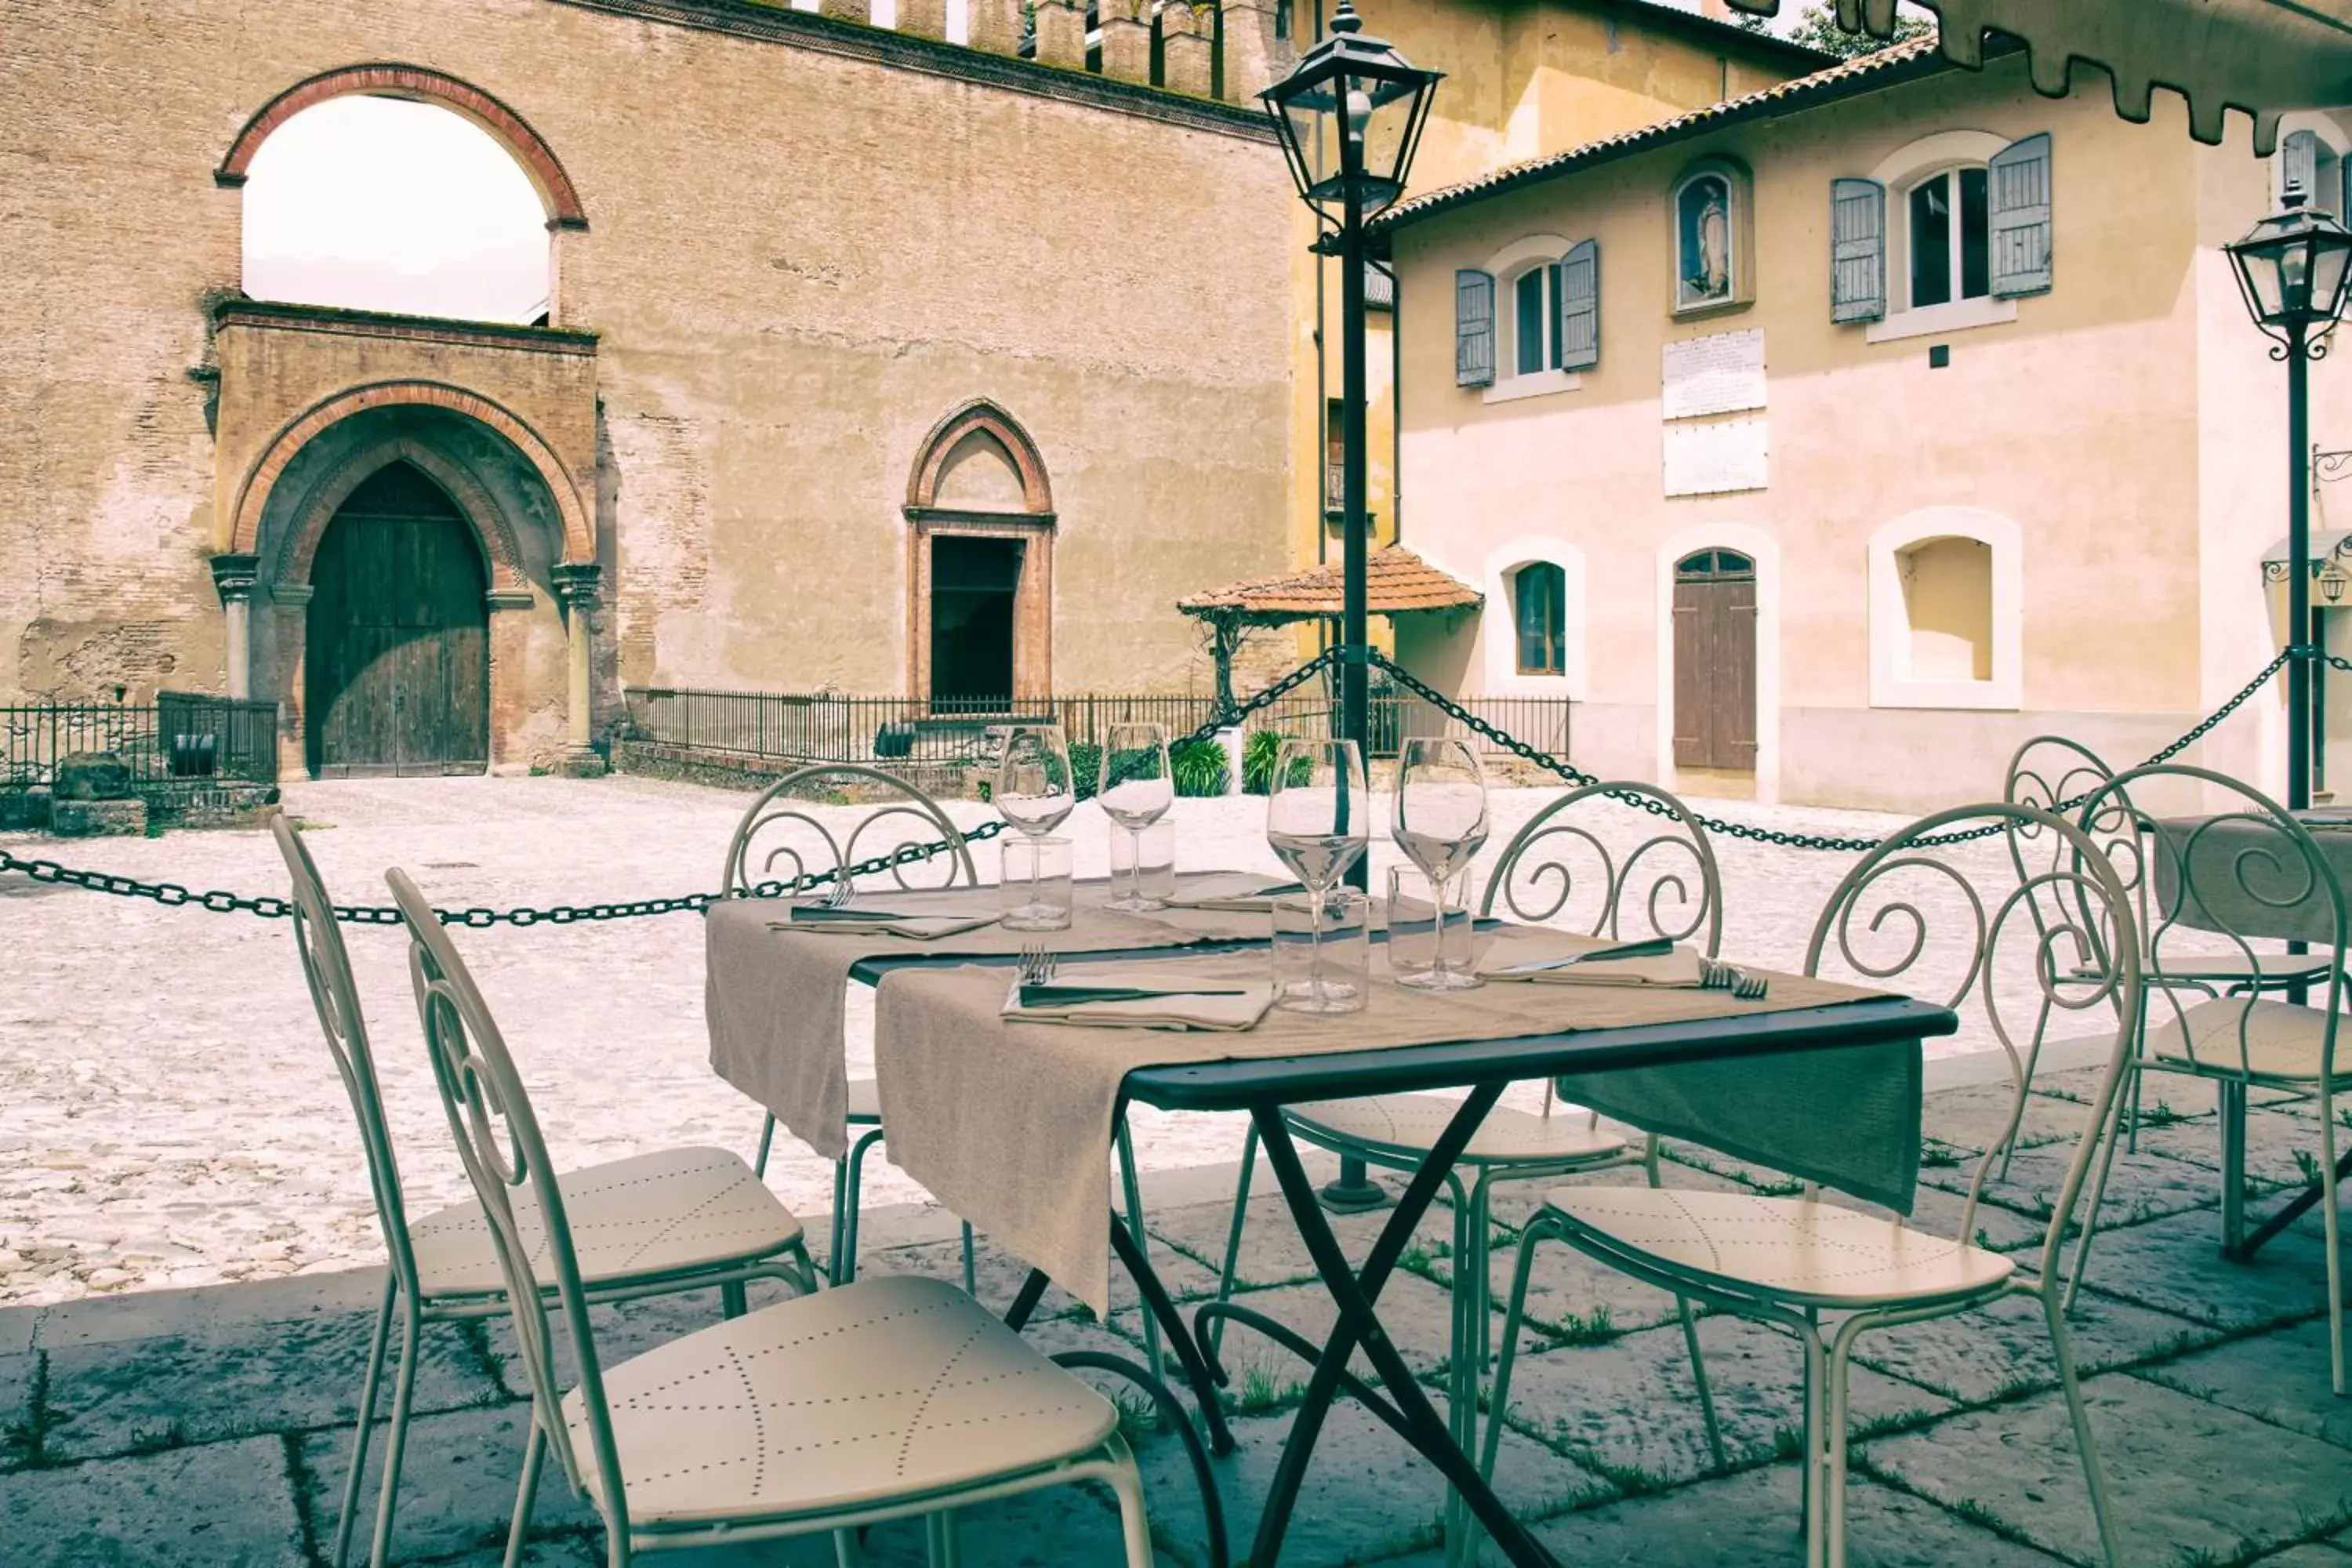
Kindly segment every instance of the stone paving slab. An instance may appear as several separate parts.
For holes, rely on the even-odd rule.
[[[2230,1264],[2221,1258],[2219,1214],[2206,1209],[2096,1236],[2082,1288],[2192,1320],[2234,1329],[2267,1325],[2326,1308],[2326,1248],[2315,1227],[2292,1226],[2275,1237],[2248,1264]]]
[[[309,1563],[294,1510],[284,1442],[274,1435],[15,1474],[0,1483],[0,1559],[14,1568],[186,1568],[194,1562],[224,1568],[306,1568]]]
[[[26,1353],[0,1355],[0,1472],[31,1459],[34,1387],[39,1372],[37,1356]]]
[[[1418,1276],[1399,1270],[1383,1289],[1376,1309],[1398,1350],[1418,1374],[1440,1371],[1450,1354],[1452,1310],[1449,1291]],[[1312,1366],[1246,1324],[1228,1321],[1223,1331],[1221,1359],[1232,1380],[1231,1391],[1238,1395],[1255,1373],[1261,1386],[1282,1388],[1304,1382]],[[1328,1338],[1337,1322],[1337,1306],[1319,1282],[1239,1293],[1234,1303],[1268,1316],[1319,1345]],[[1115,1313],[1111,1327],[1130,1341],[1141,1334],[1136,1310]],[[1353,1364],[1360,1373],[1369,1367],[1360,1350]]]
[[[2282,1426],[2352,1448],[2352,1400],[2336,1397],[2332,1388],[2328,1321],[2323,1316],[2294,1327],[2238,1341],[2142,1371],[2141,1377]]]
[[[2190,1211],[2218,1202],[2220,1185],[2216,1171],[2150,1152],[2145,1142],[2139,1154],[2118,1152],[2112,1163],[2101,1206],[2102,1225],[2132,1224]],[[1982,1206],[1996,1206],[2021,1215],[2045,1234],[2077,1148],[2071,1142],[2018,1151],[2002,1180],[1988,1179]],[[1922,1172],[1922,1183],[1959,1196],[1965,1194],[1974,1172],[1966,1166]],[[2074,1218],[2077,1230],[2088,1214],[2094,1170],[2087,1174]]]
[[[2092,1429],[2106,1475],[2124,1554],[2136,1563],[2237,1560],[2252,1547],[2287,1543],[2345,1519],[2352,1507],[2352,1474],[2341,1449],[2133,1376],[2116,1374],[2091,1381],[2084,1388]],[[2014,1405],[1960,1415],[1916,1432],[1861,1446],[1868,1468],[1897,1476],[1906,1487],[1948,1504],[1979,1506],[2008,1531],[2080,1563],[2096,1560],[2098,1540],[2064,1403],[2054,1392]]]
[[[2038,1298],[2019,1294],[1953,1317],[1895,1326],[1866,1333],[1855,1342],[1857,1363],[1934,1388],[1964,1404],[1978,1404],[2032,1389],[2057,1386],[2058,1374],[2043,1306]],[[2085,1293],[2065,1323],[2079,1377],[2160,1353],[2177,1353],[2221,1336],[2221,1330],[2186,1324],[2177,1318]]]
[[[429,1560],[503,1543],[511,1516],[529,1426],[529,1404],[514,1403],[425,1416],[412,1422],[404,1457],[394,1543],[395,1562]],[[349,1468],[350,1429],[318,1431],[301,1439],[301,1458],[315,1479],[309,1510],[313,1538],[331,1548]],[[572,1498],[551,1458],[534,1505],[533,1529],[585,1531],[598,1523],[593,1510]],[[373,1529],[388,1428],[380,1425],[373,1436],[355,1539],[362,1557]]]
[[[1688,1481],[1714,1468],[1684,1338],[1678,1326],[1646,1330],[1599,1346],[1559,1346],[1517,1358],[1509,1392],[1508,1421],[1622,1482],[1654,1486]],[[1698,1335],[1729,1462],[1737,1466],[1774,1458],[1801,1428],[1802,1405],[1801,1351],[1792,1338],[1754,1323],[1719,1315],[1700,1320]],[[1856,1423],[1864,1426],[1949,1411],[1953,1402],[1927,1389],[1858,1367],[1852,1378],[1852,1404]]]

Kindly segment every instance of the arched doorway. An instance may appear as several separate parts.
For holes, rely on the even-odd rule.
[[[911,693],[942,712],[999,711],[1051,692],[1053,562],[1056,521],[1042,455],[1024,429],[1003,410],[980,399],[958,409],[936,425],[918,451],[904,511],[910,527],[908,677]]]
[[[1674,761],[1675,768],[1753,773],[1758,757],[1758,604],[1756,563],[1752,557],[1729,549],[1706,549],[1685,555],[1675,564],[1673,592]]]
[[[440,486],[410,463],[394,460],[354,489],[328,524],[312,561],[304,652],[307,763],[314,777],[482,773],[489,761],[488,617],[484,565],[473,527]]]

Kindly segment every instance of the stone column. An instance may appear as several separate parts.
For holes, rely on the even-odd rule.
[[[1208,97],[1212,90],[1213,38],[1209,30],[1213,25],[1213,16],[1194,10],[1185,0],[1171,0],[1160,13],[1162,36],[1162,87],[1171,91],[1198,97]]]
[[[1024,30],[1024,0],[968,0],[968,46],[975,50],[1003,56],[1017,56]]]
[[[597,604],[601,567],[594,563],[557,564],[551,574],[566,611],[568,666],[566,772],[575,776],[596,776],[604,772],[604,763],[593,748],[592,617]]]
[[[1146,85],[1150,82],[1150,0],[1097,0],[1097,14],[1101,36],[1101,68],[1103,76]]]
[[[1227,101],[1255,104],[1261,90],[1286,76],[1296,64],[1296,52],[1287,40],[1276,37],[1274,7],[1269,0],[1223,0],[1223,88]]]
[[[935,39],[945,40],[947,18],[945,0],[898,0],[895,27],[898,33]]]
[[[265,689],[280,700],[279,733],[281,773],[300,777],[307,766],[306,707],[307,613],[314,594],[313,584],[280,582],[273,586],[270,597],[273,613],[271,644],[277,652],[274,664],[266,674]]]
[[[1036,33],[1035,60],[1040,64],[1076,70],[1086,69],[1086,26],[1083,10],[1070,0],[1036,0],[1034,10]]]
[[[230,699],[249,699],[252,686],[251,598],[257,578],[257,558],[255,554],[220,553],[209,558],[214,581],[226,617],[226,689]]]

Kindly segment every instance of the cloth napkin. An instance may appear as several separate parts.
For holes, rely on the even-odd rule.
[[[1055,973],[1052,985],[1147,988],[1162,992],[1181,992],[1184,986],[1201,986],[1202,993],[1113,1001],[1102,1000],[1023,1006],[1018,983],[1010,991],[1001,1015],[1008,1022],[1064,1023],[1100,1026],[1211,1031],[1244,1031],[1256,1026],[1275,1002],[1275,989],[1269,981],[1237,982],[1234,977],[1197,973],[1163,964],[1097,965]],[[1223,991],[1239,991],[1239,994],[1207,994]]]
[[[1252,873],[1221,873],[1191,879],[1166,901],[1171,908],[1252,912],[1270,911],[1276,895],[1268,893],[1270,889],[1284,888],[1295,894],[1298,886],[1296,880],[1276,875]]]
[[[1488,980],[1567,984],[1697,988],[1704,975],[1699,953],[1681,945],[1667,953],[1655,956],[1587,961],[1562,968],[1520,973],[1507,973],[1512,966],[1554,960],[1617,945],[1619,942],[1549,932],[1525,933],[1516,931],[1498,934],[1487,946],[1475,971]]]

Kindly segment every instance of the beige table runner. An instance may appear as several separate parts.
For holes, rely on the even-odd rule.
[[[713,906],[706,916],[706,1015],[713,1068],[721,1078],[762,1105],[824,1158],[837,1160],[846,1155],[845,991],[851,967],[866,959],[907,956],[940,959],[1017,954],[1028,943],[1042,942],[1062,953],[1177,947],[1208,942],[1265,939],[1268,917],[1261,914],[1171,910],[1146,916],[1104,909],[1114,894],[1108,882],[1077,884],[1072,929],[1053,932],[1021,932],[992,925],[923,942],[868,930],[777,931],[771,924],[789,921],[789,904],[778,900],[738,900]],[[992,886],[921,893],[876,892],[865,901],[893,911],[930,912],[997,909],[1001,892]]]
[[[877,1076],[893,1161],[948,1207],[1103,1314],[1108,1307],[1109,1151],[1113,1115],[1128,1072],[1143,1068],[1531,1036],[1795,1010],[1885,994],[1796,976],[1773,976],[1768,998],[1743,1003],[1720,991],[1508,983],[1438,995],[1376,983],[1366,1011],[1328,1017],[1276,1011],[1248,1033],[1191,1033],[1004,1021],[1000,1016],[1009,981],[1003,971],[954,966],[898,971],[885,977],[877,1002]],[[1267,955],[1251,952],[1186,959],[1185,973],[1246,983],[1265,976]],[[1057,979],[1083,980],[1086,966],[1073,963]],[[1916,1155],[1916,1107],[1909,1141]]]

